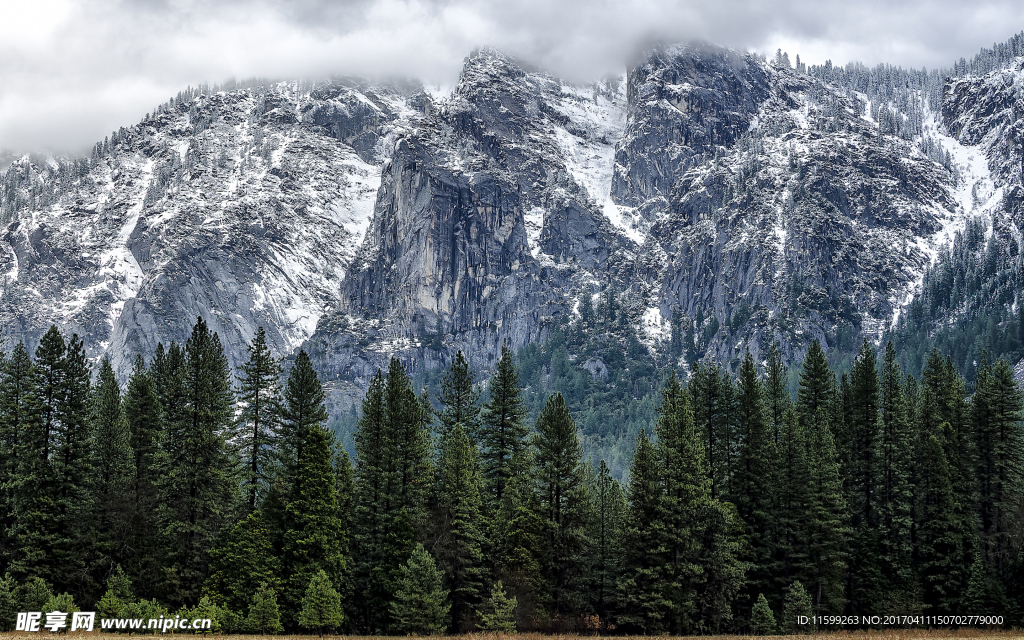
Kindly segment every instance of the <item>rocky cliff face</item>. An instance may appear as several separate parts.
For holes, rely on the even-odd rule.
[[[0,193],[6,225],[0,236],[0,272],[6,274],[0,310],[4,338],[32,343],[53,323],[84,338],[91,356],[109,353],[121,375],[127,372],[135,353],[151,354],[158,342],[184,341],[198,315],[219,333],[233,365],[240,364],[257,326],[266,326],[272,349],[284,356],[310,337],[321,315],[340,302],[338,287],[368,225],[380,180],[381,166],[399,132],[413,126],[427,100],[419,88],[338,82],[310,89],[287,84],[182,97],[101,145],[92,161],[42,163],[20,158],[5,171]]]
[[[544,339],[556,325],[575,322],[588,299],[615,290],[629,320],[643,331],[651,353],[664,354],[671,324],[687,335],[686,355],[733,362],[747,347],[760,359],[767,344],[778,340],[787,356],[799,357],[813,338],[833,348],[849,348],[861,336],[878,337],[919,288],[923,271],[969,217],[1005,209],[1005,233],[1012,235],[1021,206],[1020,68],[949,81],[941,107],[930,92],[874,83],[870,96],[832,73],[806,73],[733,51],[698,45],[654,48],[622,77],[576,87],[489,49],[470,55],[452,95],[430,98],[419,86],[347,80],[311,87],[288,84],[183,96],[107,142],[89,162],[14,161],[2,174],[0,269],[6,276],[0,307],[5,338],[32,341],[52,322],[85,336],[91,355],[110,353],[123,373],[135,352],[149,353],[158,341],[182,340],[198,314],[220,333],[236,365],[256,327],[264,324],[279,356],[306,347],[331,389],[335,411],[359,396],[369,376],[394,354],[414,371],[445,366],[458,348],[466,351],[479,374],[489,370],[503,342],[514,348]]]

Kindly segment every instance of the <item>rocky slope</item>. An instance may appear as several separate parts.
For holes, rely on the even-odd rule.
[[[371,85],[341,81],[312,88],[289,84],[182,96],[101,144],[91,160],[38,162],[24,157],[6,169],[0,194],[6,226],[0,235],[0,273],[5,274],[0,309],[3,338],[33,343],[52,322],[84,337],[91,357],[107,352],[123,375],[136,353],[151,354],[158,342],[184,341],[196,316],[203,316],[224,342],[232,365],[240,364],[257,326],[265,325],[273,350],[284,356],[310,336],[322,314],[340,301],[338,287],[369,223],[383,163],[400,132],[412,127],[430,101],[419,87]]]
[[[34,341],[51,322],[84,335],[92,356],[109,353],[123,374],[135,352],[150,352],[158,341],[183,340],[197,314],[218,331],[236,365],[257,325],[265,325],[277,355],[306,347],[330,388],[336,412],[358,398],[369,376],[394,354],[414,372],[446,366],[456,349],[465,350],[478,373],[488,372],[503,342],[515,348],[545,339],[554,327],[581,322],[581,314],[612,292],[656,359],[667,353],[670,335],[686,335],[676,366],[706,355],[730,364],[748,347],[760,359],[767,344],[778,340],[788,358],[800,358],[812,338],[838,350],[853,348],[860,336],[879,337],[921,289],[924,273],[969,219],[989,215],[998,234],[1017,237],[1020,196],[1020,66],[951,80],[943,91],[937,75],[877,68],[804,67],[705,45],[653,48],[622,77],[577,87],[487,48],[469,56],[453,93],[432,98],[417,85],[340,80],[314,87],[289,84],[187,93],[100,145],[90,161],[15,160],[0,179],[0,272],[6,274],[0,306],[4,338]]]

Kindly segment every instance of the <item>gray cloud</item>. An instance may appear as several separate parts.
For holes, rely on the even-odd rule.
[[[780,47],[811,62],[860,60],[870,64],[886,62],[903,66],[946,66],[1024,28],[1024,7],[1017,1],[962,2],[911,0],[899,3],[795,0],[781,4],[743,0],[570,0],[552,3],[548,0],[217,0],[78,0],[0,0],[0,149],[80,152],[115,128],[130,123],[189,84],[220,82],[230,77],[319,78],[337,74],[412,76],[439,83],[454,83],[465,55],[478,45],[493,45],[570,79],[583,80],[618,71],[650,40],[701,40],[769,53]]]

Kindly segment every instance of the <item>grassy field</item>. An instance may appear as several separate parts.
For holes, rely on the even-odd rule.
[[[968,640],[975,638],[987,639],[1024,640],[1024,630],[992,630],[973,628],[969,629],[902,629],[814,633],[815,640]],[[474,633],[455,636],[429,636],[430,640],[523,640],[579,640],[595,637],[570,634],[551,634],[525,633],[512,636],[493,634]],[[261,636],[257,635],[229,635],[234,640],[274,640],[307,639],[318,636],[300,635]],[[410,636],[359,636],[325,635],[324,639],[337,640],[409,640]],[[699,636],[704,640],[743,640],[761,637],[776,640],[787,637],[798,639],[808,636],[763,636],[724,635],[720,636]],[[15,639],[35,640],[50,634],[45,631],[41,633],[30,633],[18,632],[0,633],[0,637]],[[75,632],[72,636],[86,636],[90,639],[124,640],[126,634],[111,634],[95,632],[85,633]],[[643,638],[650,640],[653,636],[607,636],[611,638]],[[191,634],[169,634],[158,635],[191,637]]]

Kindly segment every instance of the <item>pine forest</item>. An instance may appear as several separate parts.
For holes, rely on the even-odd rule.
[[[21,344],[2,356],[0,383],[0,510],[0,625],[10,631],[17,611],[95,610],[101,618],[209,617],[215,632],[397,634],[524,630],[648,634],[809,632],[799,615],[1001,615],[1006,625],[1022,623],[1024,596],[1024,443],[1020,426],[1022,395],[1006,361],[982,362],[970,389],[949,359],[933,349],[919,378],[904,374],[892,342],[880,351],[865,342],[848,370],[837,375],[816,341],[796,371],[796,394],[777,349],[760,365],[748,353],[734,376],[714,363],[696,362],[687,375],[665,374],[650,427],[639,429],[622,483],[604,462],[587,455],[564,395],[550,393],[532,421],[515,355],[504,347],[490,381],[477,381],[460,351],[433,392],[418,391],[399,360],[374,376],[360,406],[351,457],[328,425],[323,388],[304,351],[291,361],[286,375],[258,331],[241,370],[230,372],[219,338],[199,319],[185,345],[160,346],[147,360],[140,355],[123,389],[106,359],[92,370],[78,337],[51,328],[32,355]]]

